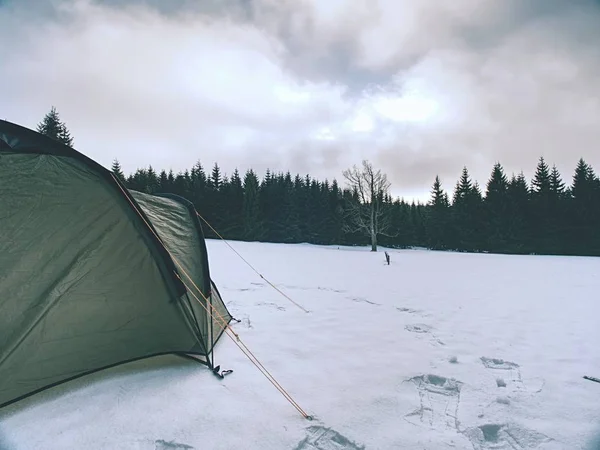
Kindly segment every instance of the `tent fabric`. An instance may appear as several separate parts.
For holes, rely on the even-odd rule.
[[[49,387],[103,368],[150,356],[169,353],[191,354],[210,366],[214,343],[231,317],[210,277],[207,252],[201,228],[194,222],[196,215],[190,203],[182,199],[159,197],[127,190],[105,169],[81,154],[38,133],[4,121],[0,122],[0,172],[0,407]],[[197,296],[223,314],[225,320],[216,322],[190,293],[194,289],[182,270],[190,276],[203,293]]]
[[[198,324],[204,347],[210,351],[218,338],[223,328],[223,323],[231,322],[231,317],[216,288],[210,279],[206,246],[201,226],[192,203],[178,196],[166,194],[156,196],[134,191],[130,191],[142,209],[150,219],[163,243],[180,265],[178,269],[184,282],[190,289],[188,296],[191,314],[196,318],[201,318]],[[211,310],[211,314],[206,313]]]

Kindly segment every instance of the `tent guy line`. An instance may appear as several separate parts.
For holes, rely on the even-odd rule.
[[[213,312],[216,312],[217,318],[221,323],[224,328],[227,335],[238,347],[244,354],[258,369],[294,407],[305,419],[311,420],[314,418],[306,413],[303,409],[280,384],[258,359],[255,355],[240,338],[239,334],[235,332],[225,320],[221,314],[217,311],[209,300],[196,284],[175,256],[168,249],[160,237],[146,220],[146,219],[138,210],[130,199],[125,195],[131,205],[161,244],[177,266],[205,300],[205,306],[200,299],[177,273],[175,275],[184,285],[188,291],[206,311],[211,319],[215,317]],[[111,175],[121,190],[126,194],[112,171]],[[210,311],[206,305],[210,305]],[[231,334],[226,331],[230,330]]]
[[[306,313],[309,313],[310,311],[306,309],[292,299],[286,294],[277,287],[265,277],[244,258],[230,243],[221,236],[216,230],[201,214],[196,211],[197,216],[206,223],[209,228],[240,258],[262,279],[289,301],[302,310]]]

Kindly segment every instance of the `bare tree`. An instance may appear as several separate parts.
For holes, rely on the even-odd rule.
[[[346,211],[346,217],[345,232],[361,232],[370,237],[371,241],[371,251],[377,251],[377,241],[378,235],[389,235],[390,221],[389,208],[386,208],[385,200],[389,195],[389,189],[391,184],[388,180],[386,175],[379,170],[375,170],[367,160],[363,160],[361,169],[355,165],[350,169],[344,170],[343,175],[349,187],[353,192],[353,200],[349,202]]]

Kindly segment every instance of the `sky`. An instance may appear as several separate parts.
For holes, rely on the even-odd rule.
[[[75,148],[108,168],[116,157],[127,174],[140,167],[181,171],[200,161],[207,168],[217,162],[224,173],[252,168],[262,175],[266,169],[310,175],[323,180],[336,178],[343,185],[342,170],[367,159],[387,174],[392,184],[392,195],[425,200],[436,174],[451,193],[464,165],[484,189],[494,163],[499,161],[509,175],[523,171],[529,180],[540,156],[558,167],[568,185],[580,156],[600,172],[600,1],[591,0],[213,0],[0,0],[0,117],[33,129],[54,105],[75,139]]]

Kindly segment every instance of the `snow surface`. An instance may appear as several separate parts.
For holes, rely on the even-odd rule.
[[[208,241],[212,274],[232,314],[243,322],[232,325],[242,339],[301,406],[316,418],[306,421],[224,335],[216,350],[216,363],[234,372],[221,381],[202,365],[173,356],[124,365],[53,388],[0,411],[0,449],[268,449],[286,450],[428,449],[593,449],[600,445],[600,384],[583,379],[583,375],[600,376],[600,330],[599,321],[600,259],[577,257],[475,255],[414,250],[390,251],[392,264],[387,266],[382,252],[372,253],[367,249],[231,242],[234,247],[289,296],[311,311],[307,314],[283,298],[243,263],[222,241]]]

